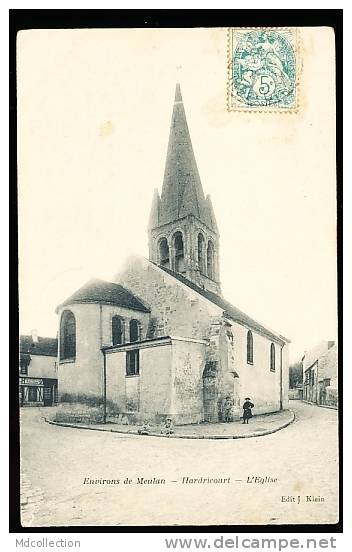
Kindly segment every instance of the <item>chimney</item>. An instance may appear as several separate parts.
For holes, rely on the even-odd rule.
[[[32,329],[31,331],[31,335],[33,343],[38,343],[38,331],[36,329]]]

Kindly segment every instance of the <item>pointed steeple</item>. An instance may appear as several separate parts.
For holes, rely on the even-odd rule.
[[[159,225],[169,223],[191,214],[196,217],[212,229],[212,222],[209,216],[208,209],[201,183],[191,141],[179,82],[176,87],[167,154],[159,215]]]
[[[148,229],[156,228],[159,224],[160,202],[160,198],[159,193],[157,187],[156,189],[155,187],[153,196],[152,205],[149,218]]]
[[[194,154],[184,108],[180,86],[178,82],[176,87],[163,183],[161,198],[156,189],[154,193],[148,228],[149,259],[153,262],[176,273],[181,273],[184,277],[198,286],[214,293],[221,294],[221,288],[219,278],[219,234],[210,197],[205,198]]]
[[[208,217],[211,224],[211,228],[218,234],[218,228],[212,203],[210,194],[207,194],[206,199],[207,209],[208,213]]]
[[[178,102],[183,102],[181,92],[180,83],[177,82],[176,84],[175,97],[175,103]]]

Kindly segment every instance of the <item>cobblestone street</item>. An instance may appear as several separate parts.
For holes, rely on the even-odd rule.
[[[296,412],[296,422],[272,435],[236,440],[216,440],[166,439],[62,427],[46,424],[43,417],[50,409],[21,408],[21,433],[22,525],[27,526],[100,525],[161,525],[242,524],[335,523],[337,519],[338,481],[337,446],[337,412],[291,400],[290,408]],[[115,484],[90,483],[86,481],[102,479],[115,480]],[[194,478],[223,479],[223,482],[194,482]],[[271,480],[255,482],[254,476]],[[153,482],[137,483],[139,477]]]

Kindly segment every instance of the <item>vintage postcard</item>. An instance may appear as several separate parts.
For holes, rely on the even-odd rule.
[[[24,30],[17,37],[20,354],[18,389],[20,409],[21,463],[21,522],[23,527],[271,525],[337,524],[339,520],[338,379],[336,232],[335,80],[334,30],[327,27],[233,27],[229,28],[69,29]]]

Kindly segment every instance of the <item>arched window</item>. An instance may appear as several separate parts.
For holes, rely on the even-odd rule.
[[[76,324],[74,314],[70,311],[67,310],[62,313],[60,327],[60,360],[71,359],[75,359],[76,353]]]
[[[123,320],[118,316],[116,315],[112,317],[112,345],[119,345],[123,343]]]
[[[198,266],[201,274],[205,274],[205,241],[203,236],[200,232],[198,235]]]
[[[210,279],[214,280],[215,275],[214,274],[214,246],[211,240],[208,242],[207,253],[207,275]]]
[[[174,240],[175,260],[175,271],[178,272],[183,273],[185,272],[184,253],[184,248],[183,237],[181,232],[176,232],[174,236]]]
[[[130,342],[140,341],[140,325],[138,320],[132,319],[129,324],[130,332]]]
[[[274,343],[271,343],[270,350],[270,370],[274,372],[275,370],[275,347]]]
[[[169,250],[168,243],[166,238],[162,238],[159,243],[159,265],[169,267]]]
[[[247,363],[249,364],[253,364],[253,336],[251,331],[249,330],[247,333]]]

